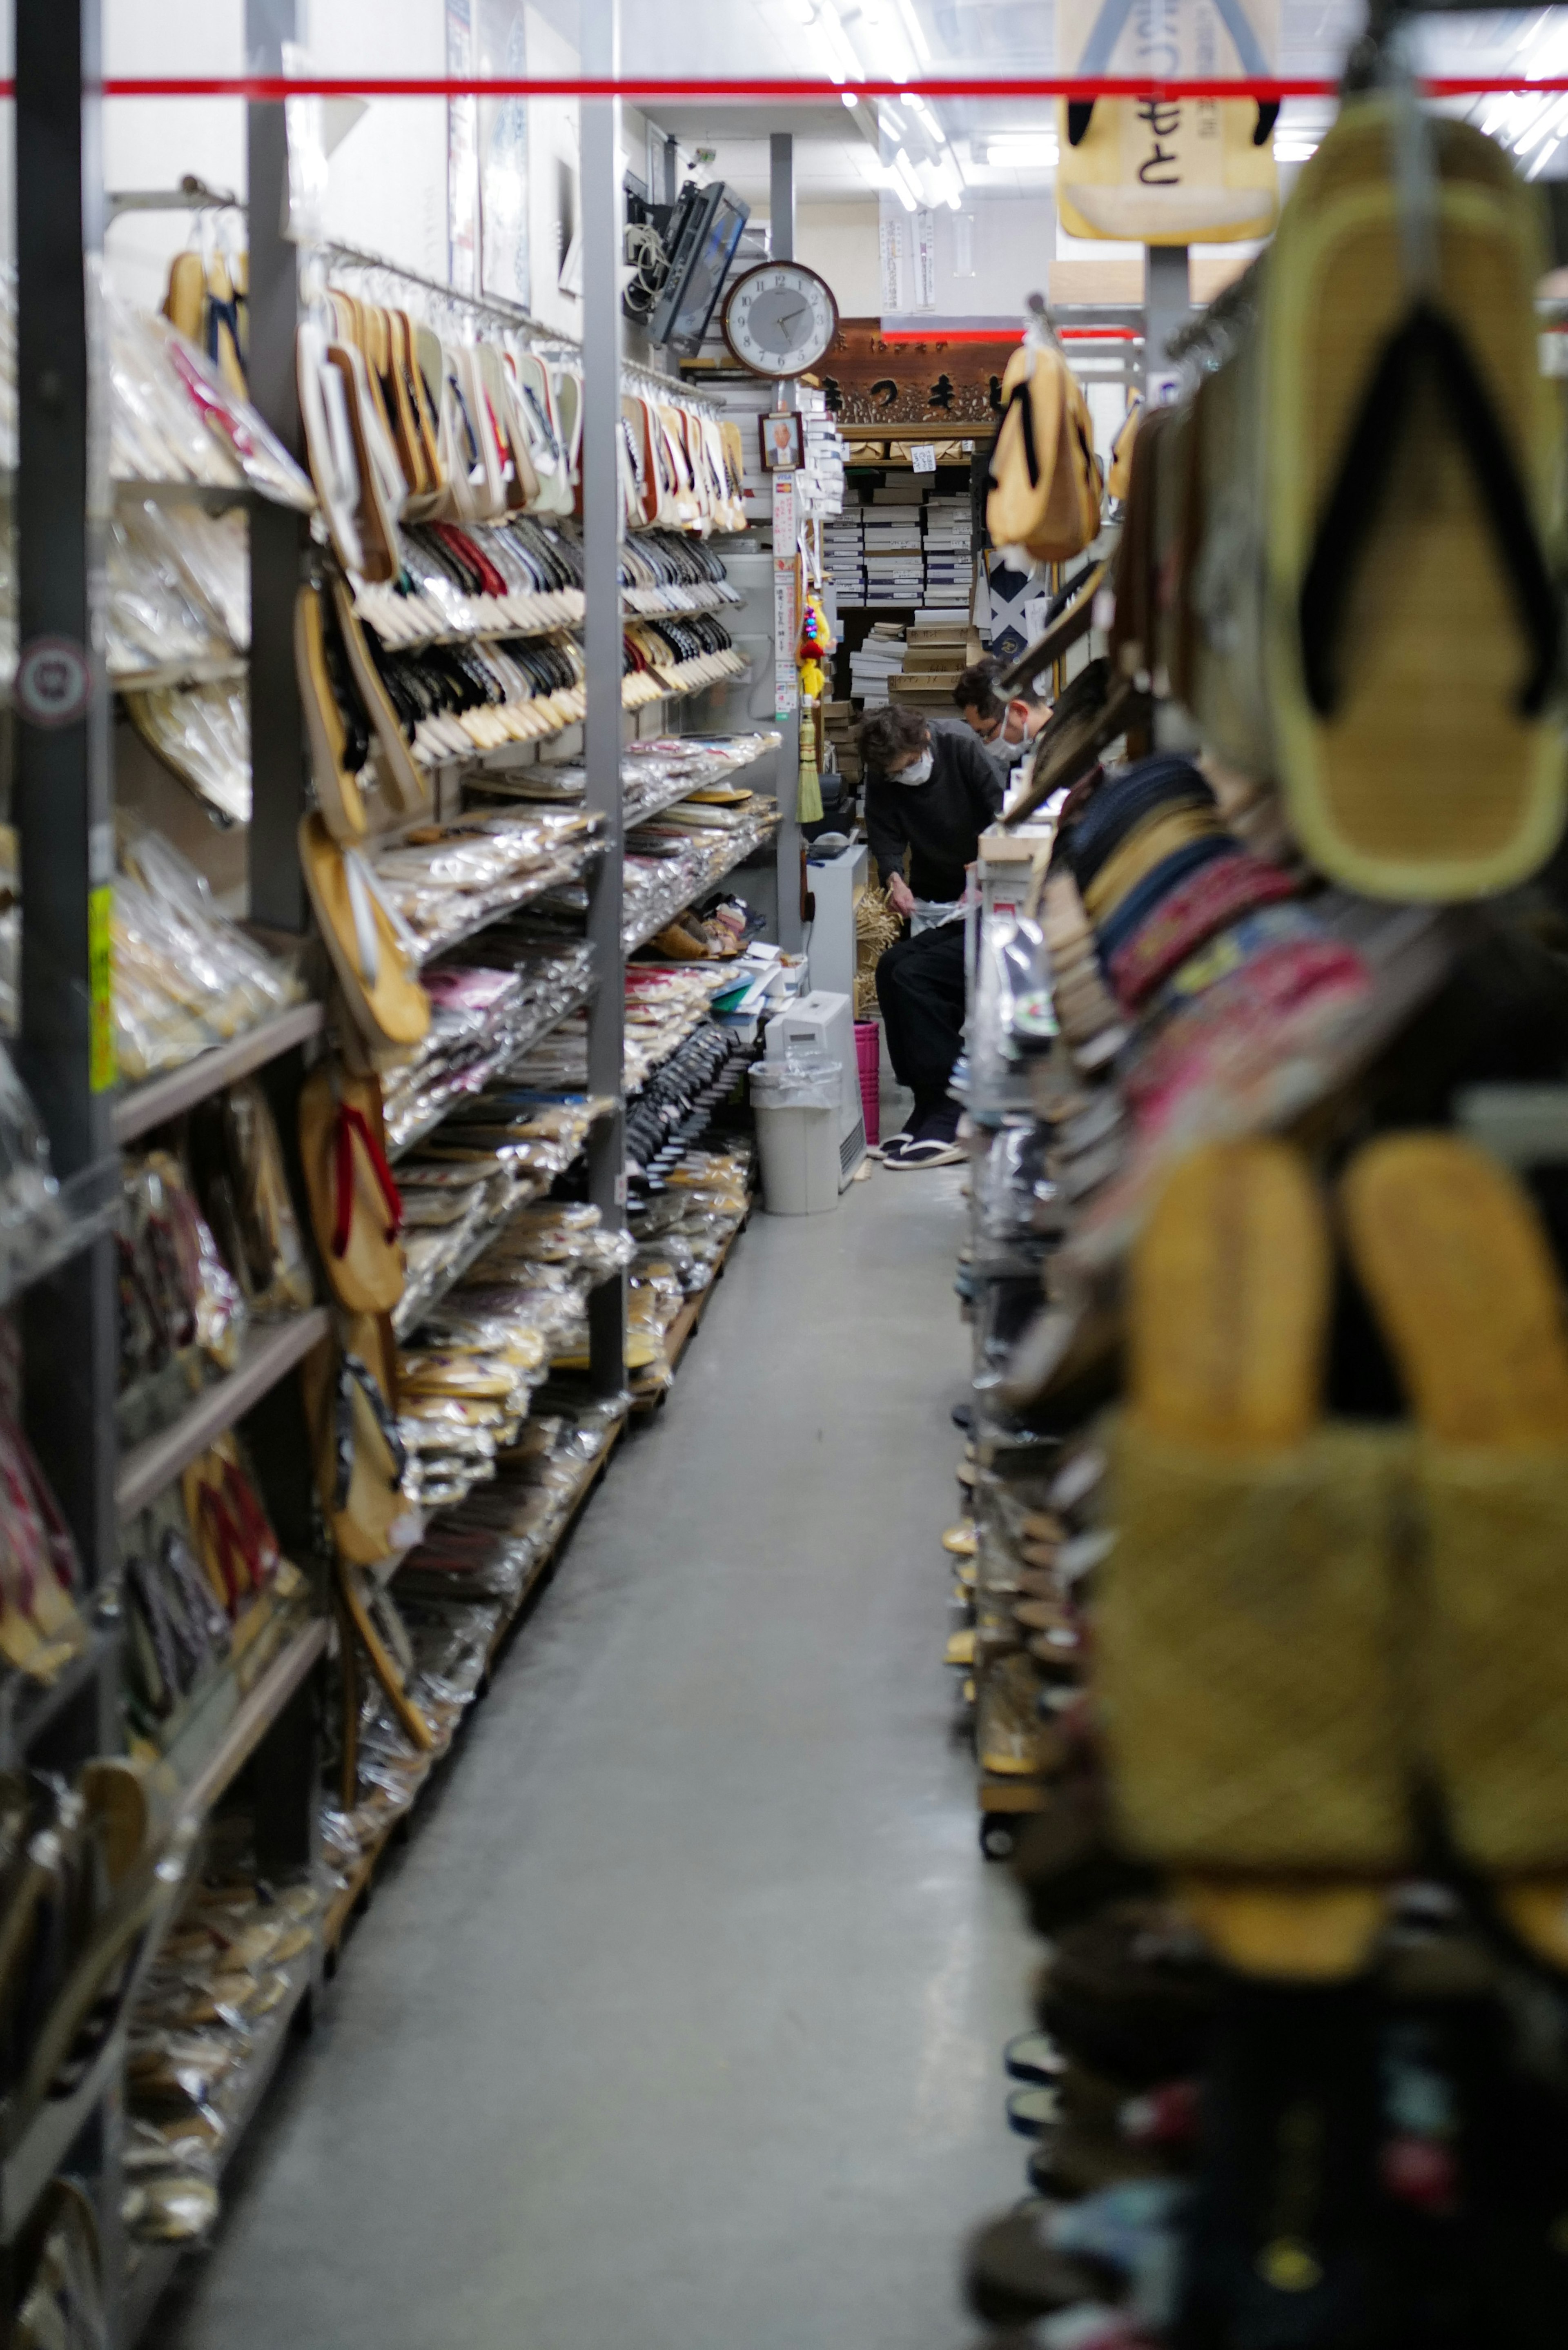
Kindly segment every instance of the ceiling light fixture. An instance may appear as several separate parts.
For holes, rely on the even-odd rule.
[[[925,197],[921,184],[906,150],[900,146],[894,157],[891,167],[897,188],[906,198],[906,208],[912,212],[924,204]]]

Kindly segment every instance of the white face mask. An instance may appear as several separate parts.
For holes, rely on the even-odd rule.
[[[891,779],[900,784],[913,786],[922,785],[929,779],[933,767],[933,754],[928,749],[909,765],[895,775]]]

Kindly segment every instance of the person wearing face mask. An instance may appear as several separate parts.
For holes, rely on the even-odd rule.
[[[932,722],[907,705],[892,704],[867,714],[858,729],[869,845],[892,910],[905,920],[915,915],[918,900],[950,910],[928,928],[888,949],[877,968],[878,1000],[895,1075],[915,1096],[908,1128],[881,1149],[885,1165],[908,1169],[948,1163],[963,1156],[956,1144],[960,1109],[947,1090],[961,1046],[965,1005],[964,925],[960,918],[968,867],[975,861],[980,836],[1002,806],[1003,775],[971,733],[959,723]]]
[[[1011,786],[1018,764],[1027,756],[1035,736],[1052,713],[1049,702],[1023,694],[1003,701],[996,693],[994,681],[1000,665],[993,656],[966,668],[955,685],[953,699],[965,724],[983,745],[1002,774],[1004,788]]]

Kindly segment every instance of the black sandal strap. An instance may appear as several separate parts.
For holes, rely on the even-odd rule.
[[[1449,319],[1423,300],[1387,340],[1362,403],[1318,530],[1298,603],[1303,672],[1309,702],[1321,717],[1332,716],[1340,701],[1339,645],[1348,598],[1372,534],[1397,441],[1423,369],[1429,375],[1446,407],[1471,468],[1531,650],[1531,665],[1515,704],[1521,717],[1538,717],[1557,675],[1563,615],[1521,481],[1488,392],[1461,335]]]

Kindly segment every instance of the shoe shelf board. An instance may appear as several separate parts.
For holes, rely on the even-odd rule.
[[[115,1140],[122,1147],[175,1118],[212,1094],[246,1076],[322,1033],[325,1018],[324,1005],[315,1001],[291,1006],[223,1045],[211,1047],[181,1066],[123,1093],[115,1104],[113,1117]]]
[[[373,631],[383,650],[389,654],[419,654],[429,650],[464,644],[503,642],[516,639],[531,639],[572,635],[581,631],[581,618],[574,619],[556,619],[443,630],[430,635],[389,639],[381,636],[373,619],[367,618],[364,624]]]
[[[227,2132],[216,2155],[219,2179],[234,2158],[282,2063],[295,2022],[314,1985],[315,1947],[291,1962],[289,1993],[263,2022],[267,2031],[245,2068],[239,2098],[226,2115]],[[193,2245],[149,2243],[135,2246],[124,2292],[122,2340],[130,2346],[140,2338],[157,2303],[186,2252],[200,2249]]]
[[[128,477],[116,477],[113,486],[116,502],[120,508],[147,503],[170,505],[194,505],[214,513],[232,508],[280,504],[285,502],[270,500],[245,484],[206,484],[190,480],[154,481]]]
[[[98,1199],[103,1181],[101,1168],[84,1170],[81,1175],[60,1183],[58,1200],[66,1213],[60,1223],[38,1227],[38,1237],[25,1255],[13,1247],[5,1268],[0,1271],[0,1310],[27,1289],[57,1271],[88,1245],[113,1229],[119,1214],[119,1172],[115,1166],[113,1196]]]
[[[149,669],[111,675],[110,683],[117,694],[127,695],[170,688],[192,687],[210,683],[238,681],[249,676],[249,661],[244,656],[236,654],[171,662]]]
[[[116,1503],[122,1519],[151,1502],[194,1459],[267,1394],[329,1332],[329,1317],[325,1307],[317,1306],[286,1321],[252,1329],[244,1341],[237,1367],[202,1391],[171,1426],[127,1451],[121,1459],[116,1482]]]
[[[15,2143],[0,2159],[0,2244],[11,2246],[25,2230],[45,2188],[64,2165],[77,2139],[120,2075],[125,2062],[125,2038],[122,2020],[109,2033],[74,2087],[67,2095],[47,2100]]]
[[[0,1768],[14,1768],[58,1714],[91,1684],[107,1663],[119,1656],[119,1631],[94,1630],[80,1655],[71,1659],[47,1686],[34,1682],[19,1672],[7,1673],[0,1684]]]
[[[609,1427],[603,1445],[591,1461],[585,1463],[574,1489],[563,1498],[552,1530],[492,1637],[486,1669],[493,1668],[534,1592],[555,1563],[609,1466],[612,1458],[627,1430],[628,1420],[624,1414]],[[366,1901],[378,1867],[389,1842],[412,1814],[434,1774],[432,1771],[421,1783],[409,1804],[383,1824],[358,1860],[327,1909],[323,1923],[323,1949],[334,1961],[351,1917]],[[438,1768],[455,1749],[456,1737],[438,1760]]]
[[[628,957],[657,936],[659,932],[768,842],[768,831],[735,845],[733,853],[682,894],[673,895],[654,913],[644,913],[629,931],[622,930],[622,952]]]
[[[511,1062],[489,1082],[505,1081],[514,1067],[549,1033],[575,1013],[584,1008],[591,1001],[597,983],[591,978],[564,1004],[547,1014],[520,1039]],[[396,1165],[437,1130],[452,1112],[472,1097],[462,1093],[442,1103],[387,1153],[389,1163]]]
[[[750,1208],[724,1243],[714,1266],[711,1278],[705,1287],[688,1298],[666,1331],[664,1343],[666,1357],[672,1374],[677,1371],[697,1331],[728,1262],[732,1251],[750,1222]],[[645,1398],[634,1398],[631,1409],[634,1417],[646,1421],[659,1409],[669,1390],[661,1386],[655,1393]]]
[[[248,1688],[242,1680],[243,1660],[223,1668],[197,1695],[182,1727],[163,1754],[162,1764],[177,1784],[180,1814],[202,1819],[244,1766],[327,1648],[328,1622],[318,1616],[296,1627]]]

